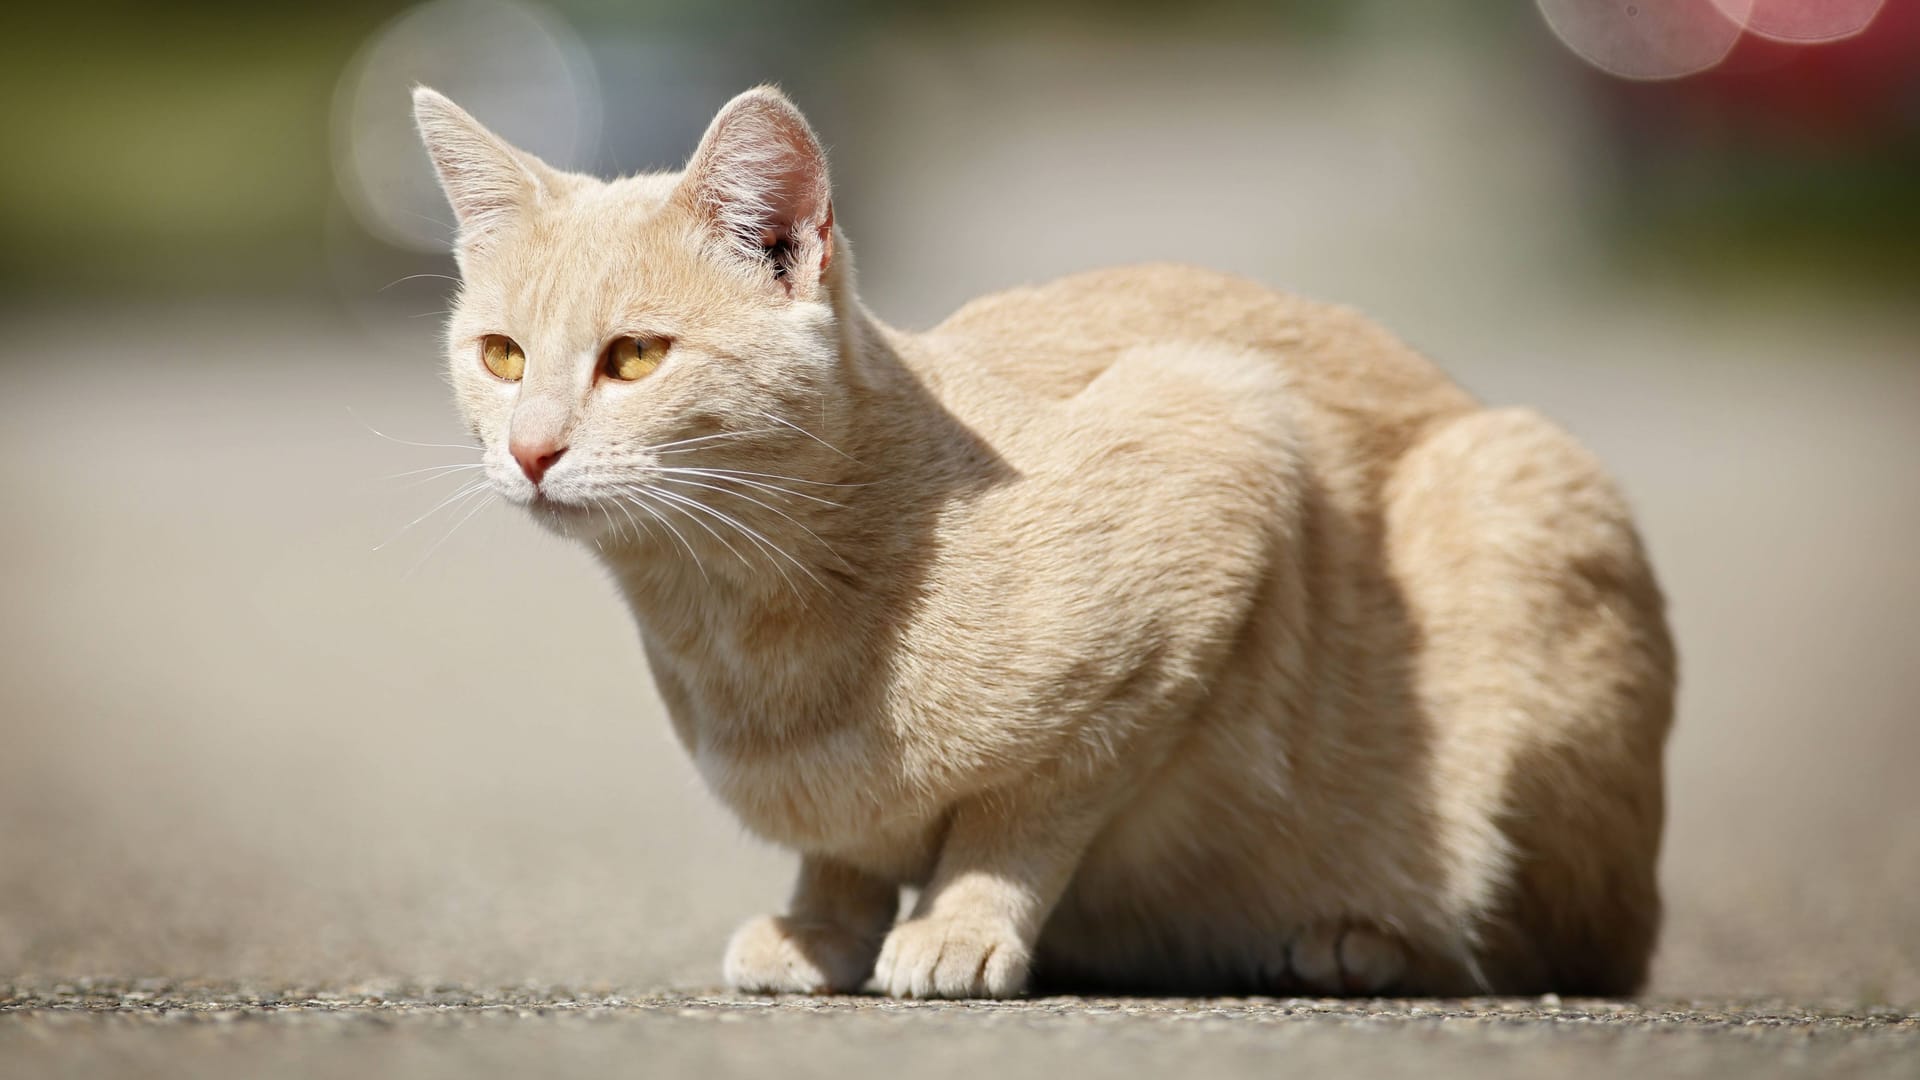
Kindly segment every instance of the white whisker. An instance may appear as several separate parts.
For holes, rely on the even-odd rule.
[[[485,492],[485,496],[479,500],[436,543],[432,545],[415,565],[408,570],[404,577],[410,577],[416,572],[463,526],[481,511],[488,507],[497,496],[490,490]]]
[[[641,533],[642,525],[633,515],[623,500],[612,501],[614,506],[620,509],[632,528],[632,537],[636,542],[639,538]],[[647,530],[648,537],[652,536],[650,526]],[[624,537],[626,533],[618,533],[619,536]]]
[[[769,412],[762,410],[761,414],[776,423],[792,429],[807,437],[848,460],[861,464],[858,460],[809,431],[791,421],[782,418]]]
[[[378,551],[386,547],[408,531],[444,508],[488,487],[489,481],[484,479],[471,481],[424,513],[409,522],[391,537],[374,547],[372,551]]]
[[[721,439],[736,438],[770,433],[774,428],[731,431],[724,431],[707,435],[674,441],[644,448],[645,452],[657,453],[671,448],[687,446]]]
[[[628,485],[631,490],[651,498],[663,500],[664,504],[678,510],[685,516],[692,517],[685,506],[691,505],[709,513],[714,513],[710,508],[649,486],[641,485]],[[805,600],[804,595],[782,565],[776,561],[770,561],[770,565],[782,576],[783,580],[796,597]],[[777,549],[769,548],[764,539],[748,536],[757,548],[770,554],[777,553]],[[738,522],[729,522],[738,528]]]
[[[408,470],[388,475],[385,479],[396,480],[411,476],[433,473],[434,474],[453,472],[466,469],[484,468],[485,462],[467,463],[431,466],[423,468]]]
[[[728,468],[700,469],[685,467],[675,467],[680,471],[698,472],[707,471],[745,477],[756,477],[774,480],[780,480],[822,487],[853,488],[872,486],[878,482],[830,482],[783,475]]]
[[[736,483],[766,491],[803,499],[836,509],[846,509],[844,504],[778,486],[744,478],[725,470],[692,469],[660,467],[659,471],[665,474],[679,475],[684,474],[696,475],[710,479],[729,480]]]
[[[435,273],[417,273],[404,276],[395,280],[380,288],[377,292],[384,292],[395,286],[411,280],[431,278],[453,282],[459,285],[460,279],[453,276]]]
[[[381,438],[403,445],[425,448],[439,448],[456,449],[481,452],[484,448],[465,444],[441,444],[414,442],[409,440],[400,439],[385,433],[367,424],[359,417],[349,405],[348,411],[355,421],[369,432]]]
[[[752,563],[736,548],[717,531],[700,519],[688,514],[689,519],[706,531],[731,552],[751,571]],[[655,496],[692,509],[708,510],[708,508],[696,501],[674,493],[655,489],[650,493]]]
[[[758,543],[771,553],[779,555],[804,573],[816,584],[824,588],[824,584],[812,570],[799,560],[768,540],[765,536],[733,517],[688,497],[653,489],[653,495],[672,498],[703,510],[730,525]]]
[[[672,477],[662,477],[662,481],[702,488],[744,499],[766,510],[779,516],[805,532],[844,565],[848,565],[826,541],[806,525],[783,511],[745,493],[723,488],[708,484]]]
[[[694,562],[704,581],[710,581],[695,549],[669,520],[646,503],[636,500],[633,504],[651,515],[672,533],[687,551]],[[643,496],[651,493],[644,489],[634,488],[634,494]]]

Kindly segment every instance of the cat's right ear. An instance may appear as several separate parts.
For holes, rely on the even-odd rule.
[[[414,114],[417,127],[458,223],[458,248],[475,251],[506,224],[528,211],[554,184],[554,174],[548,166],[531,155],[514,148],[444,96],[423,85],[413,90]]]

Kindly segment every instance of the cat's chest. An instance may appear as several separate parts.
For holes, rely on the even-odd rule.
[[[913,861],[910,838],[922,832],[939,809],[902,795],[902,778],[912,767],[896,741],[887,737],[889,726],[850,696],[774,682],[763,683],[719,677],[709,668],[699,667],[650,649],[656,681],[677,736],[707,785],[754,833],[774,842],[808,851],[844,853],[863,848],[888,848],[887,861]]]

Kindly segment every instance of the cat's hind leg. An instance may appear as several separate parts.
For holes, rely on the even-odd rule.
[[[1288,981],[1309,992],[1327,995],[1384,993],[1394,989],[1407,969],[1408,955],[1406,943],[1397,935],[1366,923],[1335,921],[1309,925],[1294,937],[1287,950]]]
[[[1663,818],[1662,756],[1673,707],[1675,660],[1658,589],[1624,499],[1592,454],[1551,423],[1526,409],[1500,409],[1466,415],[1431,433],[1402,459],[1389,486],[1385,525],[1391,569],[1422,644],[1412,659],[1414,683],[1431,722],[1432,770],[1449,781],[1434,788],[1437,817],[1455,823],[1449,848],[1456,873],[1440,897],[1447,912],[1471,928],[1473,970],[1481,992],[1618,994],[1634,992],[1645,977],[1660,921],[1657,866]]]

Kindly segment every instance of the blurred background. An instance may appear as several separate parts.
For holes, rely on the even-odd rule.
[[[746,838],[703,790],[668,733],[625,610],[589,559],[499,507],[462,500],[443,465],[472,460],[438,371],[450,218],[411,131],[406,88],[427,81],[555,165],[607,173],[678,167],[718,105],[754,82],[779,81],[831,145],[839,220],[857,251],[865,299],[890,322],[923,328],[978,293],[1116,261],[1183,259],[1365,308],[1491,403],[1537,405],[1599,451],[1632,496],[1672,603],[1685,680],[1670,758],[1669,911],[1653,992],[1920,1003],[1920,558],[1920,1],[1819,0],[1250,0],[754,4],[697,0],[166,5],[83,0],[10,9],[0,87],[0,771],[0,976],[142,975],[712,986],[730,927],[783,901],[789,859]]]

